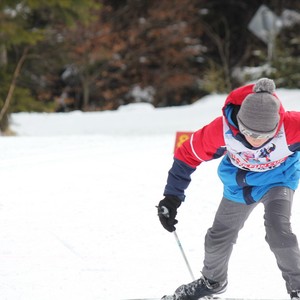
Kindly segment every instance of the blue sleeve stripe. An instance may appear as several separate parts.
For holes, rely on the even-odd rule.
[[[173,164],[168,174],[167,184],[164,191],[164,195],[174,195],[178,197],[183,201],[184,201],[185,197],[184,192],[190,183],[191,179],[191,175],[196,169],[189,166],[183,162],[175,158]]]

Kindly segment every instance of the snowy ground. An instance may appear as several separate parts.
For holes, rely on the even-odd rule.
[[[161,198],[168,170],[171,166],[175,132],[180,130],[195,130],[219,115],[225,95],[211,96],[187,107],[155,109],[145,104],[129,105],[115,112],[52,114],[14,114],[12,129],[19,135],[15,137],[1,137],[0,142],[0,175],[1,189],[0,212],[0,299],[15,300],[113,300],[144,297],[158,297],[173,292],[178,285],[192,281],[173,235],[162,228],[158,221],[155,206]],[[230,297],[288,299],[280,273],[265,241],[261,205],[252,214],[240,236],[232,256],[229,273],[229,289],[223,296]],[[216,175],[218,160],[200,165],[188,190],[186,203],[179,210],[177,232],[196,277],[200,276],[203,256],[203,243],[205,232],[211,224],[222,193],[222,187]],[[287,109],[300,110],[300,91],[279,90],[278,93]],[[300,196],[298,191],[295,196],[293,215],[293,229],[300,237]]]

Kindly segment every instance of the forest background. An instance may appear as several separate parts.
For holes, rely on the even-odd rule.
[[[300,88],[300,2],[291,0],[247,1],[233,0],[45,0],[0,0],[0,129],[3,134],[9,131],[9,117],[11,113],[26,111],[53,112],[115,110],[121,105],[136,102],[147,102],[157,107],[191,104],[207,94],[216,93],[225,93],[246,82],[265,76],[275,79],[277,87],[292,88]],[[249,30],[249,24],[263,3],[276,15],[275,26],[269,36],[272,40],[271,46]]]

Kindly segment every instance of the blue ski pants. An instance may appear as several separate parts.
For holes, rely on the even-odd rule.
[[[288,293],[294,290],[300,290],[300,253],[296,236],[292,232],[290,221],[294,191],[286,187],[274,187],[267,192],[259,202],[249,205],[239,203],[223,198],[216,213],[212,227],[208,229],[205,239],[205,252],[204,265],[202,271],[203,275],[207,278],[216,281],[224,281],[227,277],[228,265],[233,247],[236,242],[239,232],[243,227],[246,220],[255,207],[261,202],[264,206],[264,222],[266,233],[265,238],[271,250],[274,254],[279,268],[286,283]]]

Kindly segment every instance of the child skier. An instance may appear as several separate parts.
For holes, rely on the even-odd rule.
[[[300,112],[285,112],[283,107],[275,92],[275,85],[272,79],[262,78],[255,84],[246,85],[234,90],[228,95],[223,110],[223,115],[217,118],[196,132],[176,150],[173,164],[169,172],[164,194],[165,198],[159,202],[158,209],[159,220],[165,229],[171,232],[175,230],[177,210],[185,198],[184,192],[191,180],[191,175],[201,163],[224,156],[218,168],[218,174],[224,186],[223,197],[216,213],[212,227],[208,229],[205,239],[205,253],[202,277],[190,283],[180,286],[172,296],[165,296],[161,299],[195,300],[208,295],[220,294],[226,290],[228,265],[233,246],[244,223],[254,208],[261,202],[264,206],[264,215],[266,235],[266,240],[275,256],[278,265],[286,284],[287,291],[292,299],[300,299],[300,253],[296,236],[292,233],[290,221],[292,203],[294,192],[298,185],[300,173],[299,159],[300,143]]]

